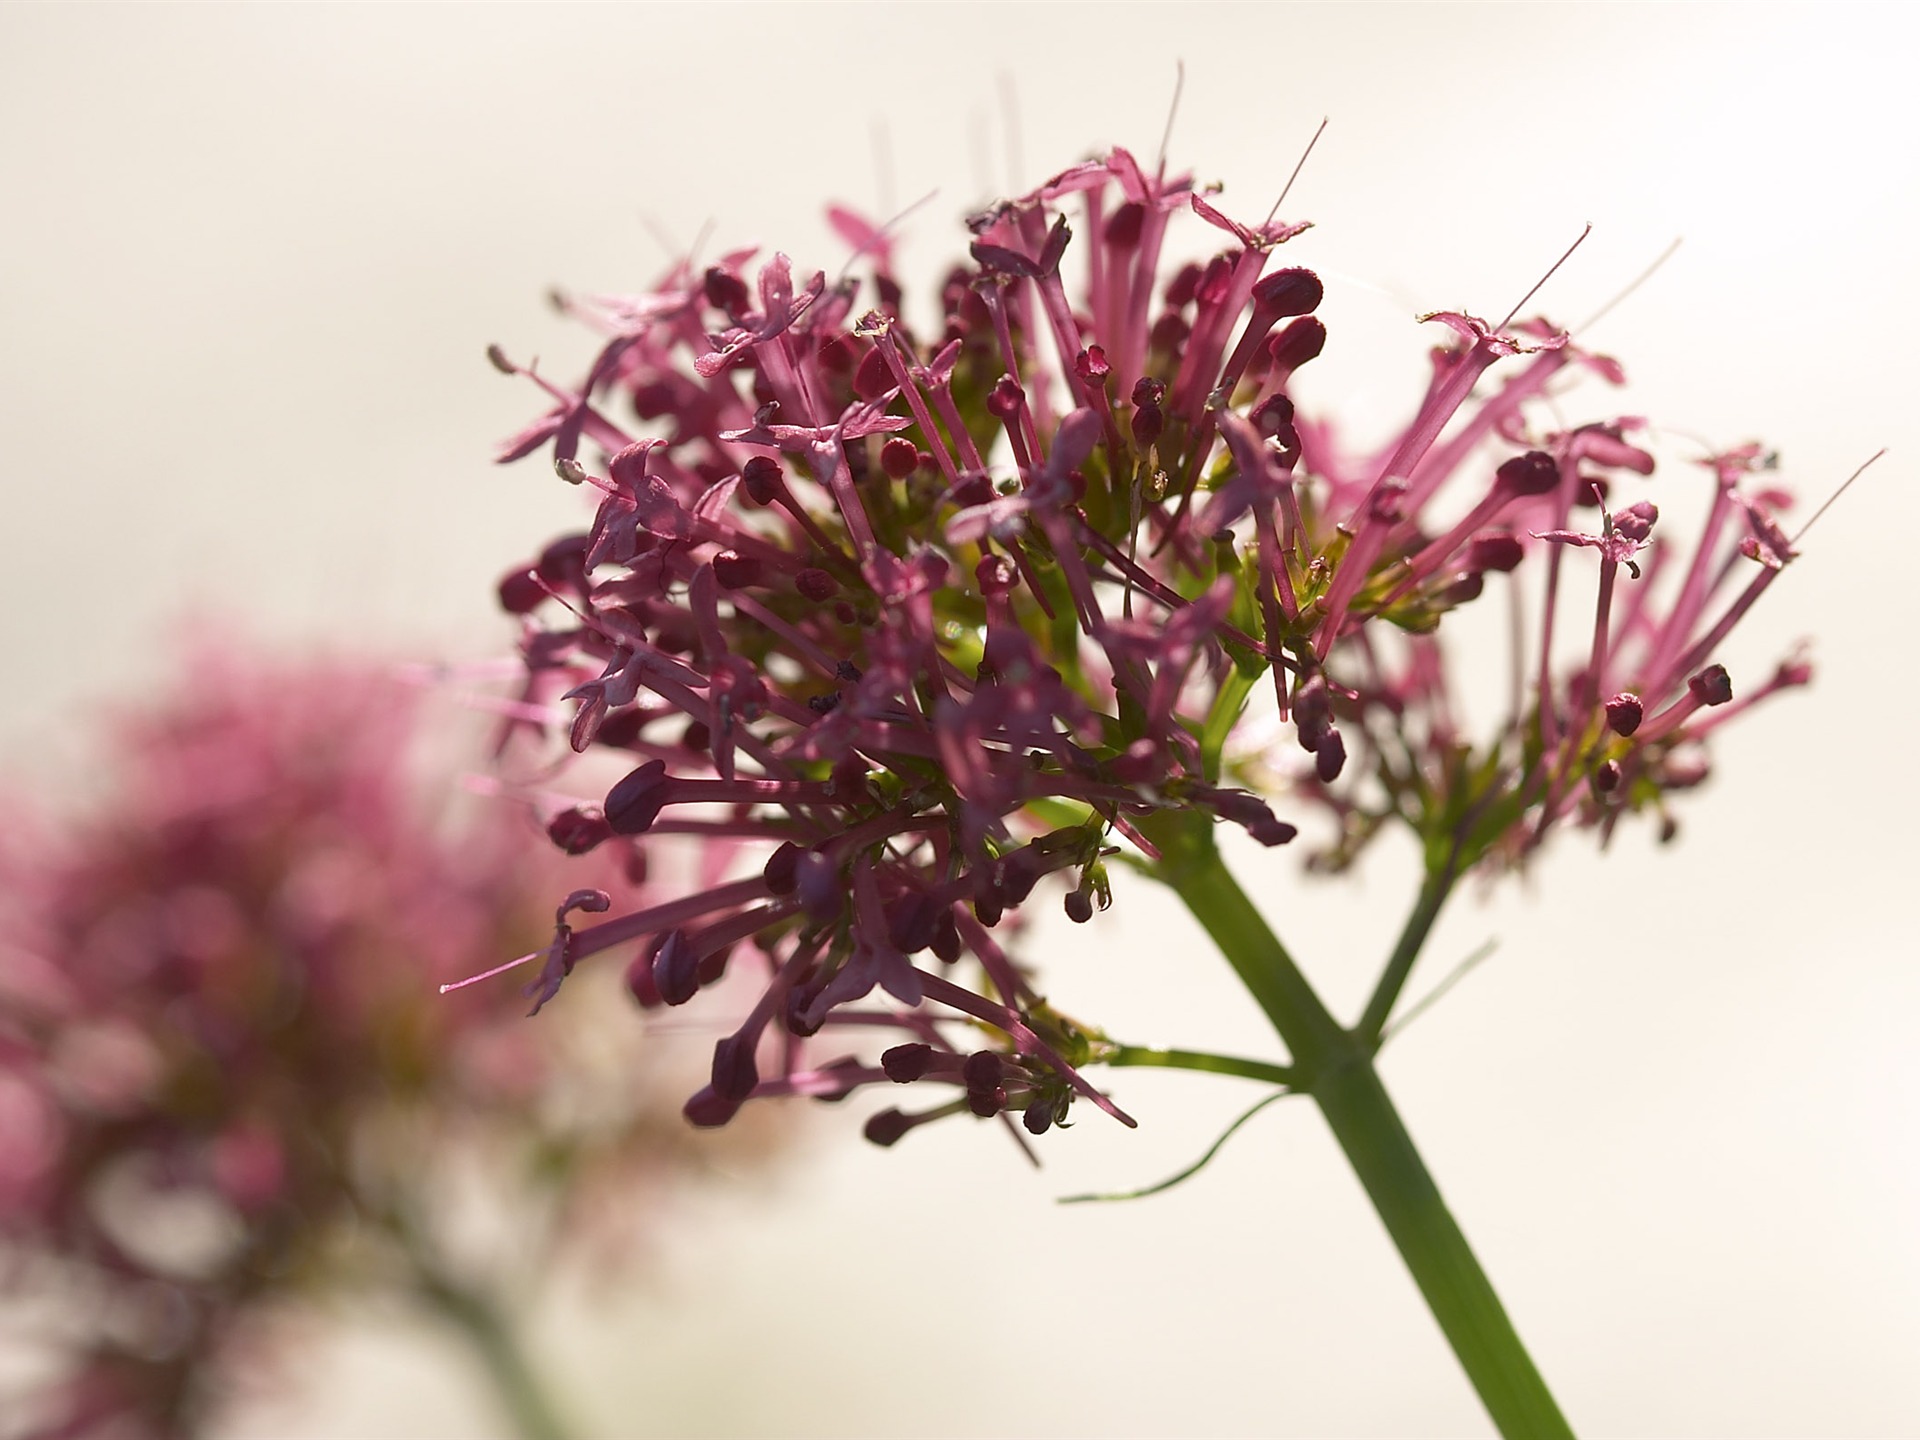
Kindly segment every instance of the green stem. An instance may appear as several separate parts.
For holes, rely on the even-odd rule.
[[[1390,1015],[1429,933],[1458,876],[1450,859],[1446,864],[1429,871],[1418,899],[1355,1031],[1358,1038],[1374,1050],[1378,1049]]]
[[[1150,823],[1149,836],[1163,853],[1155,875],[1175,890],[1216,943],[1275,1026],[1292,1055],[1298,1088],[1312,1094],[1496,1427],[1510,1440],[1553,1440],[1573,1436],[1419,1155],[1372,1064],[1373,1042],[1338,1025],[1219,857],[1205,817],[1165,813]],[[1402,940],[1405,970],[1445,896],[1443,892],[1423,898]]]
[[[423,1266],[416,1285],[419,1296],[436,1315],[445,1321],[468,1342],[493,1385],[497,1397],[523,1440],[569,1440],[570,1433],[502,1313],[485,1296]]]
[[[1147,1067],[1170,1068],[1228,1074],[1293,1087],[1297,1082],[1297,1072],[1291,1067],[1254,1060],[1181,1049],[1163,1049],[1129,1045],[1115,1045],[1111,1051],[1099,1056],[1099,1063],[1117,1067]]]

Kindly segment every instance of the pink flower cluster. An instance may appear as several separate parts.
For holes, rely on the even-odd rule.
[[[931,327],[910,319],[885,233],[840,210],[833,220],[872,271],[870,288],[741,251],[676,266],[650,294],[568,302],[606,341],[581,384],[564,387],[492,350],[495,366],[537,382],[551,406],[503,448],[504,461],[548,449],[560,476],[595,492],[597,513],[501,581],[501,603],[524,620],[524,728],[543,733],[565,718],[570,749],[624,767],[578,800],[538,799],[554,843],[570,853],[760,842],[763,861],[556,938],[532,992],[543,1005],[579,959],[621,946],[640,1003],[683,1005],[729,968],[750,967],[760,998],[715,1049],[710,1083],[686,1107],[696,1124],[719,1125],[758,1095],[840,1096],[869,1083],[946,1091],[926,1109],[877,1115],[867,1133],[884,1144],[937,1115],[1017,1116],[1037,1136],[1083,1098],[1125,1119],[1082,1073],[1107,1042],[1052,1010],[999,937],[1029,897],[1054,887],[1075,921],[1108,904],[1107,858],[1121,845],[1151,864],[1166,812],[1202,812],[1276,846],[1296,834],[1258,792],[1274,777],[1339,821],[1326,861],[1345,863],[1389,820],[1408,824],[1458,872],[1490,858],[1515,863],[1563,822],[1607,828],[1701,778],[1699,742],[1736,710],[1808,673],[1794,662],[1736,701],[1715,651],[1792,554],[1752,447],[1708,459],[1712,501],[1701,533],[1669,540],[1652,501],[1626,498],[1656,467],[1630,418],[1569,426],[1560,419],[1575,380],[1619,383],[1621,370],[1541,319],[1510,326],[1443,312],[1428,385],[1403,428],[1376,454],[1347,456],[1331,423],[1294,409],[1294,378],[1327,344],[1318,276],[1273,258],[1305,225],[1235,221],[1185,177],[1150,173],[1118,149],[971,218],[970,260],[946,274]],[[1494,734],[1460,734],[1457,685],[1487,692],[1488,676],[1455,676],[1439,636],[1446,618],[1498,585],[1512,588],[1519,683]],[[1291,770],[1236,737],[1245,713],[1267,707],[1308,758]],[[1181,224],[1213,239],[1211,259],[1173,264],[1167,236]]]
[[[372,1286],[404,1294],[460,1281],[437,1231],[448,1163],[494,1156],[515,1179],[516,1240],[544,1262],[596,1192],[695,1164],[686,1133],[641,1067],[594,1079],[597,1113],[567,1116],[563,1090],[576,1064],[483,991],[443,1000],[431,983],[547,929],[561,861],[538,840],[491,823],[442,824],[420,790],[415,690],[365,664],[290,666],[231,644],[201,643],[188,652],[183,689],[122,717],[90,811],[31,823],[17,804],[0,864],[0,1272],[9,1321],[30,1317],[44,1375],[31,1394],[0,1397],[9,1435],[194,1434],[255,1343],[270,1303],[326,1284]]]

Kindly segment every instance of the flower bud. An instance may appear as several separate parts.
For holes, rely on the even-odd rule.
[[[498,582],[497,595],[502,609],[509,614],[526,614],[537,608],[547,597],[547,589],[539,580],[532,568],[523,566],[509,572]]]
[[[932,943],[942,907],[934,897],[924,892],[915,891],[896,899],[888,908],[889,938],[896,949],[909,955],[928,948]]]
[[[675,929],[666,933],[652,961],[652,974],[655,986],[663,1002],[670,1006],[677,1006],[690,1000],[698,990],[700,958],[682,930]]]
[[[1510,572],[1516,568],[1524,557],[1524,550],[1519,538],[1509,531],[1489,531],[1476,536],[1468,545],[1465,558],[1468,567],[1480,572]]]
[[[795,578],[795,588],[806,599],[816,604],[822,604],[833,597],[839,590],[839,584],[827,571],[814,567],[808,567],[800,571]]]
[[[1637,543],[1645,541],[1658,517],[1658,507],[1648,500],[1635,503],[1612,515],[1612,527],[1614,532],[1628,540]]]
[[[716,1043],[712,1067],[712,1089],[723,1099],[736,1103],[746,1101],[759,1082],[754,1040],[742,1034],[724,1036]]]
[[[890,1147],[913,1128],[916,1122],[898,1110],[889,1109],[875,1114],[866,1122],[863,1133],[867,1140],[883,1148]]]
[[[689,1099],[683,1108],[683,1115],[694,1126],[700,1128],[719,1128],[730,1122],[738,1112],[741,1102],[728,1099],[716,1093],[709,1085]]]
[[[797,863],[802,849],[789,841],[783,841],[769,856],[763,868],[763,875],[770,893],[778,897],[793,894],[797,884]]]
[[[605,818],[613,833],[627,835],[643,833],[651,827],[665,802],[669,783],[663,760],[654,759],[638,767],[614,785],[607,795],[604,806]]]
[[[572,807],[554,816],[546,826],[548,838],[565,854],[574,855],[588,853],[614,833],[602,815],[580,807]]]
[[[1538,450],[1532,450],[1503,462],[1496,471],[1496,483],[1515,496],[1536,496],[1550,493],[1557,488],[1560,480],[1559,465],[1551,454]]]
[[[1704,706],[1713,707],[1728,703],[1733,698],[1730,677],[1725,666],[1715,663],[1688,679],[1689,692]]]
[[[913,474],[919,465],[919,451],[912,441],[899,436],[894,436],[886,441],[881,450],[881,464],[883,471],[893,480],[904,480]]]
[[[779,462],[767,456],[754,456],[746,462],[741,472],[741,488],[754,504],[762,506],[772,504],[784,488],[784,481]]]
[[[757,587],[766,584],[766,566],[758,558],[744,557],[732,550],[717,552],[712,561],[714,578],[723,589],[732,590]]]
[[[934,1052],[930,1045],[918,1042],[895,1045],[881,1055],[881,1067],[892,1081],[903,1084],[918,1080],[926,1075],[932,1064]]]
[[[1638,696],[1630,692],[1620,692],[1605,702],[1607,724],[1613,732],[1623,737],[1631,736],[1637,729],[1643,719],[1644,709]]]
[[[1343,770],[1346,756],[1344,742],[1337,728],[1330,727],[1315,752],[1315,771],[1322,784],[1331,784]]]
[[[1308,315],[1317,308],[1323,297],[1323,284],[1313,271],[1298,266],[1271,272],[1253,286],[1253,299],[1256,305],[1276,318]]]

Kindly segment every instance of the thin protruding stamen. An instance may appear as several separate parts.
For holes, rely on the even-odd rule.
[[[1868,468],[1887,453],[1887,447],[1882,447],[1858,467],[1818,508],[1814,513],[1794,534],[1789,542],[1791,546],[1797,547],[1801,539],[1824,514]]]
[[[1164,179],[1168,151],[1173,128],[1184,90],[1185,74],[1184,60],[1176,58],[1176,80],[1159,148],[1155,178]]]
[[[1263,224],[1263,228],[1272,224],[1286,198],[1321,136],[1329,124],[1329,117],[1323,117],[1270,210]]]
[[[1676,236],[1654,261],[1622,289],[1585,320],[1570,330],[1569,334],[1582,334],[1629,297],[1658,271],[1676,253],[1682,242],[1681,237]]]
[[[1593,228],[1590,222],[1584,228],[1582,233],[1562,255],[1494,328],[1502,332],[1520,311],[1584,242]]]

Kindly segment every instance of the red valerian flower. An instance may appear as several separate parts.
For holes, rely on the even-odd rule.
[[[1718,486],[1703,532],[1690,543],[1656,534],[1651,500],[1608,501],[1656,469],[1628,416],[1563,427],[1569,385],[1584,374],[1617,385],[1622,370],[1543,320],[1496,324],[1454,311],[1425,316],[1446,333],[1413,416],[1376,454],[1348,456],[1331,421],[1295,409],[1294,380],[1327,343],[1317,275],[1272,259],[1305,225],[1234,221],[1193,185],[1115,150],[970,218],[969,261],[946,274],[931,327],[909,318],[883,231],[838,212],[874,265],[871,291],[742,251],[675,267],[649,296],[570,302],[608,341],[576,389],[535,377],[555,406],[501,452],[509,460],[550,444],[558,473],[599,493],[594,521],[504,577],[501,597],[524,624],[516,734],[554,730],[570,700],[570,749],[625,768],[579,800],[534,797],[557,845],[572,853],[617,846],[635,862],[685,843],[712,846],[702,885],[559,936],[533,991],[543,1005],[580,959],[620,946],[641,1004],[686,1004],[730,967],[758,973],[760,1001],[716,1047],[711,1084],[687,1106],[697,1124],[722,1124],[749,1098],[897,1084],[952,1092],[933,1109],[877,1117],[867,1133],[885,1144],[937,1114],[1014,1115],[1037,1135],[1084,1098],[1125,1120],[1082,1072],[1109,1051],[1104,1036],[1062,1018],[995,936],[1034,894],[1061,886],[1074,921],[1108,904],[1105,860],[1121,847],[1153,860],[1156,816],[1197,812],[1279,846],[1297,833],[1257,792],[1276,782],[1336,817],[1324,864],[1345,865],[1389,819],[1408,823],[1459,871],[1489,858],[1516,864],[1563,821],[1607,827],[1699,778],[1697,744],[1731,695],[1712,653],[1794,551],[1745,482],[1760,452],[1735,450],[1711,462]],[[1502,582],[1536,619],[1514,670],[1531,681],[1494,735],[1462,736],[1442,622]],[[1598,609],[1570,669],[1563,617],[1569,547],[1599,551]],[[1235,734],[1261,680],[1310,763],[1299,773]],[[1197,221],[1221,248],[1202,264],[1164,261],[1169,228]],[[1742,594],[1724,597],[1743,555],[1760,566]],[[874,1061],[866,1043],[877,1029],[906,1035]],[[728,865],[757,841],[763,866]],[[1574,522],[1598,505],[1597,533]]]
[[[182,683],[122,716],[95,804],[74,816],[16,803],[0,847],[0,1259],[9,1321],[29,1316],[44,1367],[27,1392],[0,1397],[8,1435],[196,1435],[224,1394],[261,1381],[259,1329],[294,1299],[322,1289],[377,1289],[459,1322],[519,1302],[570,1239],[633,1236],[630,1187],[694,1169],[700,1161],[674,1111],[678,1096],[627,1042],[597,1047],[523,1028],[511,997],[476,992],[444,1001],[430,984],[546,929],[557,889],[582,871],[493,813],[458,821],[428,800],[418,741],[445,746],[445,724],[426,725],[417,688],[368,663],[287,662],[211,637],[186,652]],[[449,1173],[490,1176],[512,1213],[512,1235],[477,1264],[447,1233]],[[568,896],[560,916],[608,908],[597,887]],[[617,1192],[622,1224],[584,1224]]]

